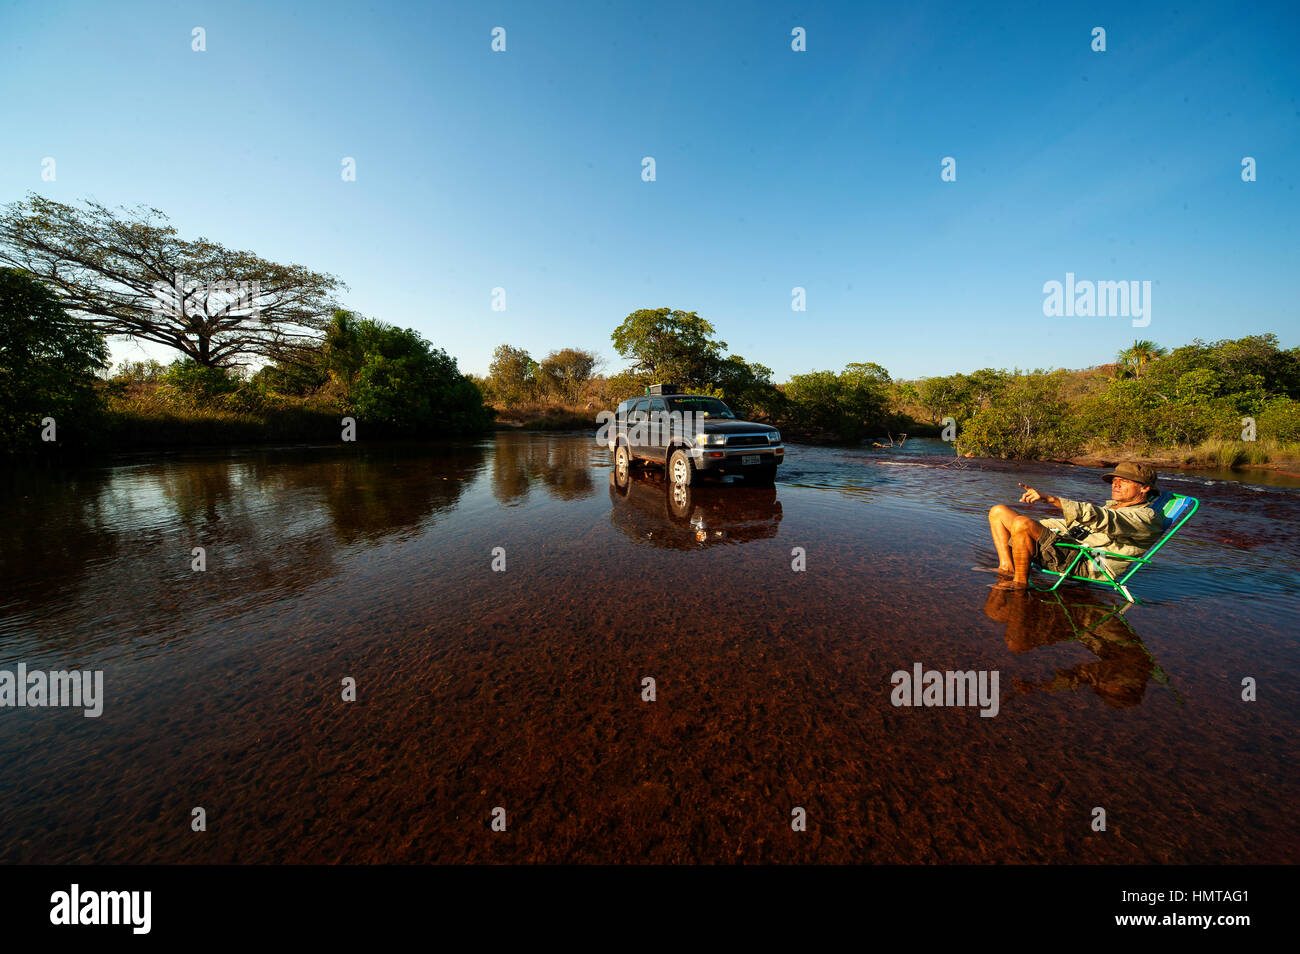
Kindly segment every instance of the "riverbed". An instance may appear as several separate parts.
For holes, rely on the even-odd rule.
[[[258,449],[145,458],[67,472],[9,472],[0,506],[0,668],[103,671],[103,714],[91,719],[75,708],[0,708],[0,861],[54,863],[558,862],[1293,863],[1300,860],[1298,797],[1300,490],[1187,473],[1169,475],[1165,487],[1200,498],[1200,511],[1135,581],[1133,607],[1096,588],[1065,586],[1057,596],[993,592],[986,510],[1016,501],[1019,481],[1068,498],[1105,500],[1099,469],[953,458],[934,442],[899,451],[791,446],[774,489],[727,482],[675,491],[652,469],[621,485],[590,435],[501,432],[479,441],[426,445]],[[891,678],[920,664],[924,670],[999,673],[996,716],[972,706],[895,706]]]

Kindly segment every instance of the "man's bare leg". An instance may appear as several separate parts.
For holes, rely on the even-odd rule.
[[[1011,575],[1013,571],[1013,562],[1009,544],[1010,536],[1010,525],[1017,515],[1012,509],[1004,505],[997,505],[990,509],[988,516],[993,543],[998,557],[998,572]]]
[[[1017,513],[1006,505],[995,505],[989,512],[990,529],[999,562],[998,572],[1013,576],[1012,580],[995,584],[998,589],[1023,589],[1027,587],[1030,560],[1041,525],[1031,518]]]

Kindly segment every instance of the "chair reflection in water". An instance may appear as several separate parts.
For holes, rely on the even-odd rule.
[[[1055,591],[1030,593],[991,589],[984,609],[988,617],[1006,625],[1006,646],[1017,654],[1072,640],[1083,644],[1097,659],[1057,671],[1053,677],[1041,682],[1015,679],[1015,695],[1074,690],[1087,686],[1115,709],[1139,705],[1151,679],[1171,690],[1178,705],[1184,702],[1142,642],[1127,615],[1134,603],[1112,604],[1080,601],[1072,594]]]

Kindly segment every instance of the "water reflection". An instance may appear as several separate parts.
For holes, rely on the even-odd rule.
[[[119,553],[119,538],[109,528],[114,518],[114,508],[106,492],[113,472],[106,470],[81,471],[60,478],[39,470],[3,469],[4,491],[0,498],[0,521],[5,529],[0,535],[0,578],[5,581],[0,603],[5,615],[31,613],[44,603],[63,599],[80,585],[90,566],[115,560]]]
[[[729,485],[679,486],[665,479],[659,470],[641,472],[629,471],[620,478],[614,471],[608,477],[612,523],[625,534],[640,542],[664,549],[691,550],[719,544],[738,544],[775,537],[782,517],[782,506],[775,487],[755,487],[738,484]]]
[[[7,582],[0,623],[0,658],[33,652],[59,652],[185,630],[187,621],[232,616],[258,604],[300,592],[335,573],[342,548],[374,545],[426,532],[440,514],[454,507],[472,478],[484,469],[485,449],[467,444],[435,448],[394,445],[343,450],[261,451],[244,456],[172,460],[68,474],[10,477],[11,492],[0,505],[0,574]],[[197,573],[192,563],[196,546],[203,549],[204,571]]]
[[[595,493],[590,467],[592,448],[588,442],[561,435],[515,434],[497,434],[491,466],[491,483],[493,495],[504,505],[518,505],[525,501],[534,482],[543,485],[552,497],[562,500],[576,500]]]
[[[1134,707],[1142,701],[1148,683],[1152,678],[1172,689],[1168,680],[1142,642],[1128,616],[1130,605],[1082,601],[1074,594],[1023,592],[990,589],[984,612],[993,620],[1006,624],[1006,646],[1017,654],[1059,643],[1075,640],[1091,651],[1096,660],[1059,670],[1049,679],[1040,682],[1016,679],[1014,695],[1069,691],[1088,686],[1112,708]],[[1182,704],[1176,689],[1174,696]]]

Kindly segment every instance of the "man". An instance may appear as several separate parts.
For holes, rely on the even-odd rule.
[[[1111,484],[1111,499],[1102,507],[1041,493],[1025,484],[1020,503],[1045,502],[1062,510],[1062,517],[1035,520],[1000,504],[989,510],[990,527],[999,562],[998,574],[1013,577],[995,584],[998,589],[1026,589],[1031,561],[1049,570],[1063,571],[1078,552],[1075,548],[1055,546],[1057,542],[1078,543],[1125,555],[1140,556],[1165,533],[1163,513],[1157,506],[1156,472],[1149,466],[1125,462],[1102,478]],[[1098,578],[1102,575],[1085,556],[1071,571],[1077,575]],[[1116,577],[1133,565],[1130,561],[1106,558],[1107,569]]]

